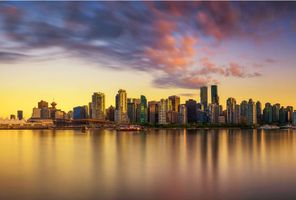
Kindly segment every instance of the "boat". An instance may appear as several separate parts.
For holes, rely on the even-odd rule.
[[[118,129],[115,130],[120,131],[141,131],[145,129],[141,126],[137,125],[122,125],[116,128]]]

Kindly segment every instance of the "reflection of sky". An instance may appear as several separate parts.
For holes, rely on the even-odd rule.
[[[29,89],[30,95],[24,99],[24,109],[28,112],[38,99],[35,94],[39,93],[34,79],[44,80],[41,85],[54,91],[47,91],[49,95],[40,96],[49,100],[53,97],[60,99],[68,99],[61,96],[75,96],[77,89],[73,88],[79,78],[81,88],[85,89],[81,103],[87,104],[90,94],[94,91],[106,92],[107,104],[113,104],[115,91],[120,87],[126,88],[130,96],[144,94],[154,100],[175,93],[194,93],[196,99],[198,95],[197,89],[202,85],[217,83],[223,88],[220,95],[222,102],[231,95],[239,99],[252,97],[259,100],[291,104],[294,97],[291,90],[281,83],[285,80],[292,84],[291,75],[295,70],[295,37],[296,27],[295,14],[296,4],[292,2],[158,2],[43,2],[0,2],[0,37],[1,41],[0,50],[0,88],[7,92],[2,104],[5,116],[20,107],[14,99],[22,98],[18,94],[9,91],[8,83],[17,85],[20,90]],[[142,74],[137,85],[130,83],[135,74]],[[70,109],[77,104],[73,101],[66,101],[66,109]],[[266,98],[271,88],[275,92],[275,97]],[[250,82],[256,86],[256,91],[246,87]],[[40,79],[36,69],[42,69],[44,73]],[[271,87],[274,79],[279,79],[278,85]],[[96,85],[88,88],[87,83]],[[6,77],[14,77],[13,82]],[[244,96],[246,92],[253,95]]]

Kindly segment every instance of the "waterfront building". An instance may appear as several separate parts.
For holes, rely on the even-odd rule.
[[[248,102],[245,100],[243,100],[240,105],[240,110],[241,114],[240,115],[241,119],[240,123],[243,124],[247,124],[247,118]]]
[[[187,114],[186,105],[182,104],[181,104],[177,107],[179,107],[178,118],[178,122],[180,125],[184,125],[187,124]]]
[[[167,124],[167,116],[168,100],[166,99],[161,99],[158,105],[158,124]]]
[[[214,104],[219,105],[219,101],[218,90],[218,86],[216,85],[211,85],[211,103]]]
[[[88,106],[86,105],[82,106],[78,106],[73,108],[73,119],[87,119],[88,117]]]
[[[106,111],[106,120],[110,121],[114,121],[114,116],[115,108],[112,106],[111,106],[107,108]]]
[[[198,108],[197,108],[198,106],[196,101],[192,99],[190,99],[186,101],[185,106],[186,104],[187,114],[187,119],[188,123],[196,123],[197,121],[197,112]]]
[[[228,98],[226,104],[226,110],[227,114],[226,115],[226,122],[229,124],[235,124],[237,120],[236,121],[235,110],[236,100],[233,98]]]
[[[257,101],[256,104],[256,110],[257,118],[257,122],[259,125],[262,121],[262,105],[260,101]]]
[[[241,122],[241,116],[240,105],[236,104],[235,106],[234,115],[234,124],[240,124]]]
[[[287,114],[286,112],[287,116],[287,121],[288,123],[292,123],[293,108],[292,106],[287,106],[286,108]]]
[[[270,103],[266,103],[265,106],[265,108],[263,110],[263,119],[264,123],[268,124],[272,123],[272,117],[273,119],[272,114],[272,105]]]
[[[16,116],[13,114],[10,115],[10,120],[16,120]]]
[[[296,126],[296,111],[294,111],[292,115],[292,122],[293,126]]]
[[[169,96],[169,98],[168,98],[170,101],[172,108],[171,110],[175,112],[178,112],[179,110],[180,101],[180,97],[175,95],[173,96]]]
[[[32,114],[32,118],[36,119],[41,118],[41,109],[39,108],[34,107],[33,110]]]
[[[66,117],[66,113],[65,112],[60,110],[56,110],[54,113],[54,114],[53,118],[56,119],[65,119]]]
[[[178,114],[179,116],[178,112],[170,110],[171,111],[167,111],[167,122],[171,124],[177,124],[179,122],[178,117],[179,117]]]
[[[201,110],[198,109],[196,112],[196,122],[199,123],[207,123],[209,121],[207,113],[205,111]]]
[[[17,116],[18,120],[22,120],[23,118],[23,111],[22,110],[18,110],[17,112]]]
[[[140,98],[140,123],[143,124],[147,123],[147,100],[145,96],[143,95],[141,95]]]
[[[200,102],[202,106],[202,110],[205,111],[207,110],[208,102],[208,91],[206,86],[202,86],[204,87],[200,87]]]
[[[272,122],[275,123],[279,123],[279,116],[280,104],[276,103],[278,104],[274,104],[272,107]]]
[[[88,111],[89,116],[91,119],[93,115],[92,112],[92,102],[89,102],[88,105],[89,110]]]
[[[221,124],[225,124],[226,123],[225,116],[224,115],[220,115],[218,119],[218,123]]]
[[[69,120],[73,119],[73,111],[71,110],[72,111],[68,111],[66,115],[66,119],[70,119]]]
[[[159,120],[158,117],[158,106],[159,102],[155,101],[151,101],[149,102],[148,103],[148,122],[153,125],[156,125],[157,124]]]
[[[256,109],[256,105],[255,103],[251,98],[248,103],[247,118],[247,124],[249,125],[253,125],[257,124],[257,118]]]
[[[96,93],[93,93],[92,97],[91,110],[92,114],[91,118],[93,119],[104,120],[105,118],[105,97],[104,93],[98,92],[94,92]]]
[[[117,96],[116,94],[116,100],[115,105],[116,103],[115,118],[115,122],[120,123],[126,123],[128,122],[127,109],[127,94],[125,90],[121,89],[118,92]]]
[[[209,111],[210,123],[214,124],[218,124],[219,122],[219,105],[215,104],[210,104],[209,107]]]
[[[136,109],[136,104],[134,100],[135,99],[129,98],[127,100],[127,113],[129,120],[129,122],[133,124],[137,122],[136,119],[137,110]]]
[[[287,108],[285,108],[282,106],[279,111],[279,123],[280,125],[284,125],[288,123],[287,114],[288,113],[286,109]]]

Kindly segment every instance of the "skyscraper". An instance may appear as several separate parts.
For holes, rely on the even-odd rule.
[[[195,101],[196,100],[190,99],[186,101],[185,106],[186,104],[187,114],[187,119],[188,123],[196,123],[197,121],[197,102]]]
[[[226,118],[226,122],[229,124],[235,124],[236,121],[235,116],[235,112],[236,100],[233,98],[228,98],[226,104],[226,112],[227,110]]]
[[[186,124],[187,124],[187,112],[186,105],[182,104],[180,105],[179,105],[178,120],[179,124],[183,125]]]
[[[249,125],[253,125],[257,124],[257,117],[256,110],[256,106],[255,102],[251,99],[250,98],[248,103],[247,118],[247,124]]]
[[[137,113],[137,109],[135,101],[135,99],[129,98],[127,100],[128,104],[127,102],[127,113],[129,120],[129,122],[133,124],[136,123],[137,123],[137,117],[136,119]]]
[[[114,121],[114,114],[115,108],[112,106],[111,106],[107,108],[106,111],[106,120],[110,121]]]
[[[214,103],[215,104],[210,104],[209,107],[209,112],[210,122],[213,124],[218,124],[219,122],[219,105]]]
[[[175,95],[173,96],[171,96],[168,98],[171,102],[172,107],[172,111],[177,112],[178,112],[179,109],[178,108],[180,104],[180,97]]]
[[[168,100],[166,99],[161,99],[158,105],[158,124],[167,124],[167,116]]]
[[[270,103],[266,103],[265,106],[264,110],[263,111],[263,119],[264,123],[268,124],[272,123],[272,117],[273,119],[272,114],[272,107]]]
[[[116,104],[115,117],[115,121],[119,123],[126,123],[128,122],[127,111],[127,94],[125,90],[121,89],[118,92],[117,96],[116,94]]]
[[[279,121],[279,116],[280,104],[276,103],[278,104],[274,104],[272,107],[272,122],[274,123],[278,123]]]
[[[248,102],[245,100],[243,100],[240,105],[240,111],[241,119],[240,123],[245,124],[247,124],[247,118]]]
[[[147,100],[145,96],[143,95],[141,95],[140,100],[140,123],[144,124],[147,123]]]
[[[73,119],[87,119],[88,117],[88,106],[84,105],[86,106],[78,106],[73,108]]]
[[[22,120],[23,118],[23,111],[22,110],[18,110],[17,112],[17,116],[19,120]]]
[[[257,123],[261,123],[262,119],[262,106],[260,101],[257,101],[256,103],[256,107],[257,119]]]
[[[293,126],[296,126],[296,111],[293,111],[292,118],[292,122]]]
[[[94,119],[103,120],[105,119],[105,95],[103,93],[99,92],[94,92],[92,96],[92,104],[91,102],[92,109],[91,107],[92,117],[90,118]]]
[[[156,125],[157,124],[159,120],[158,119],[158,106],[159,102],[154,101],[150,101],[149,103],[148,101],[148,122],[153,125]]]
[[[216,85],[212,85],[211,88],[211,102],[212,104],[216,104],[219,105],[219,101],[218,90],[218,86]]]
[[[208,103],[208,91],[206,86],[204,86],[200,88],[200,102],[202,106],[202,109],[205,111],[207,109]]]

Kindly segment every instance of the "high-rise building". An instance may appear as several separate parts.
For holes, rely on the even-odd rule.
[[[17,116],[19,120],[22,120],[23,118],[23,111],[22,110],[18,110],[17,112]]]
[[[253,125],[257,124],[257,118],[256,109],[256,105],[255,103],[251,98],[248,103],[247,118],[247,124],[249,125]]]
[[[240,114],[241,112],[240,116],[241,114],[240,118],[241,116],[241,122],[239,123],[246,124],[247,124],[247,118],[248,102],[245,100],[243,100],[240,105],[240,112],[241,110]]]
[[[276,103],[278,104],[274,104],[272,107],[272,122],[275,123],[279,123],[279,116],[280,104]]]
[[[195,101],[196,100],[190,99],[186,101],[185,106],[186,104],[187,114],[187,119],[188,123],[196,123],[197,121],[197,102]]]
[[[172,111],[178,112],[180,103],[180,97],[175,95],[173,96],[169,96],[168,100],[169,99],[170,100],[172,108]]]
[[[263,110],[263,122],[267,124],[273,123],[272,122],[273,117],[272,114],[272,105],[270,103],[266,103],[265,106],[265,108]]]
[[[227,112],[226,117],[226,122],[229,124],[235,124],[237,120],[236,120],[235,116],[235,112],[236,100],[233,98],[228,98],[226,104],[227,108],[226,109]]]
[[[158,124],[167,124],[167,116],[168,100],[166,99],[161,99],[158,105]]]
[[[262,119],[262,106],[260,101],[257,101],[256,103],[256,107],[257,119],[257,123],[261,123]]]
[[[127,100],[127,113],[129,120],[129,122],[133,124],[137,123],[136,118],[137,112],[136,108],[136,104],[134,100],[135,99],[129,98]]]
[[[148,122],[153,125],[156,125],[157,124],[159,120],[158,119],[158,106],[159,102],[154,101],[150,101],[149,103],[148,101]]]
[[[182,104],[180,105],[179,105],[178,120],[179,124],[183,125],[187,124],[187,116],[186,105]]]
[[[296,126],[296,111],[294,111],[292,115],[292,122],[293,126]]]
[[[286,111],[287,109],[287,119],[288,123],[292,123],[293,108],[292,106],[287,106]]]
[[[219,105],[215,103],[214,104],[210,104],[209,107],[209,112],[210,122],[213,124],[218,124],[219,122]]]
[[[87,119],[88,117],[88,106],[86,105],[82,106],[78,106],[73,108],[73,119]]]
[[[143,124],[147,123],[147,100],[145,96],[143,95],[141,95],[140,100],[140,123]]]
[[[104,120],[105,118],[105,95],[103,93],[99,92],[94,92],[96,93],[93,93],[92,97],[91,110],[92,114],[91,118],[93,119]]]
[[[211,102],[212,104],[216,104],[219,105],[219,101],[218,90],[218,86],[216,85],[212,85],[211,88]]]
[[[92,114],[92,102],[89,102],[88,105],[89,110],[88,111],[89,116],[91,119],[93,115]]]
[[[117,96],[116,94],[116,103],[115,118],[115,122],[122,123],[126,123],[128,122],[127,109],[127,94],[125,90],[121,89],[118,92]]]
[[[234,124],[240,124],[241,122],[241,116],[240,112],[241,114],[240,105],[236,104],[235,106],[234,115]]]
[[[110,121],[114,121],[114,116],[115,108],[112,106],[111,106],[107,108],[106,111],[106,120]]]
[[[288,114],[287,109],[282,106],[279,111],[279,124],[284,125],[288,123],[288,119],[287,118]]]
[[[200,88],[200,102],[202,106],[202,110],[206,111],[207,110],[208,102],[208,91],[206,86],[204,86]]]

